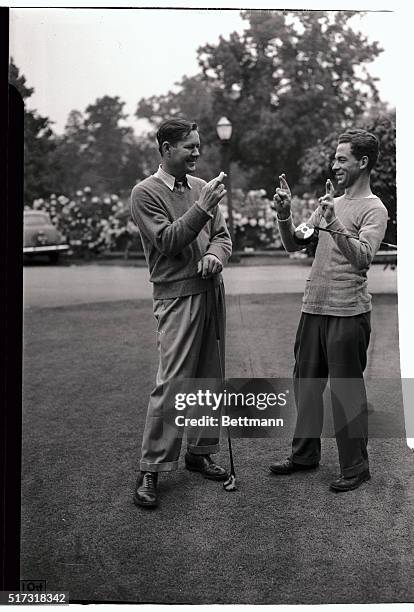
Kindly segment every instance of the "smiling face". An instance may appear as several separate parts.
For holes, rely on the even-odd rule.
[[[358,160],[351,151],[351,145],[349,142],[339,143],[336,150],[335,159],[332,167],[338,186],[345,188],[350,187],[367,169],[368,158],[365,156]]]
[[[163,148],[165,152],[163,156],[163,167],[165,171],[179,179],[186,174],[193,174],[196,169],[196,163],[200,154],[200,138],[197,130],[192,130],[185,139],[179,141],[173,145],[169,143],[164,143]]]

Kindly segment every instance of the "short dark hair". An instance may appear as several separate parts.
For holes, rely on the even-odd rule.
[[[368,163],[367,168],[369,172],[375,165],[377,161],[379,153],[379,141],[375,135],[363,129],[350,129],[340,135],[338,139],[338,143],[350,143],[351,147],[351,152],[358,161],[364,156],[368,156]]]
[[[169,118],[161,123],[156,134],[156,137],[158,142],[160,155],[162,155],[162,144],[167,141],[171,144],[174,145],[181,140],[183,140],[189,135],[191,131],[199,129],[198,128],[197,124],[182,118]]]

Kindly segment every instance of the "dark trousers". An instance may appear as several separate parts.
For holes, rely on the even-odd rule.
[[[363,374],[366,364],[370,333],[370,312],[355,316],[343,317],[302,313],[297,332],[295,344],[294,390],[297,409],[297,421],[292,446],[292,462],[304,465],[311,465],[319,462],[321,453],[321,436],[323,424],[323,394],[329,376],[334,427],[342,476],[351,477],[369,468],[367,450],[368,434],[367,401]]]

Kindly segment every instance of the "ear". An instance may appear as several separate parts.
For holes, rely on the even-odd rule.
[[[360,160],[360,166],[361,170],[363,170],[367,169],[369,160],[368,157],[369,156],[362,156]]]
[[[162,144],[161,148],[162,150],[162,155],[168,155],[170,151],[171,147],[170,143],[168,141],[164,141]]]

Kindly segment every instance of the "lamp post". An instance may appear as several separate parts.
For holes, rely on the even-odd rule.
[[[216,130],[222,146],[221,150],[222,152],[222,167],[227,176],[226,184],[227,194],[228,219],[229,231],[232,242],[234,242],[233,212],[232,205],[231,176],[231,166],[230,149],[229,145],[232,133],[232,123],[225,117],[221,117],[216,126]]]

